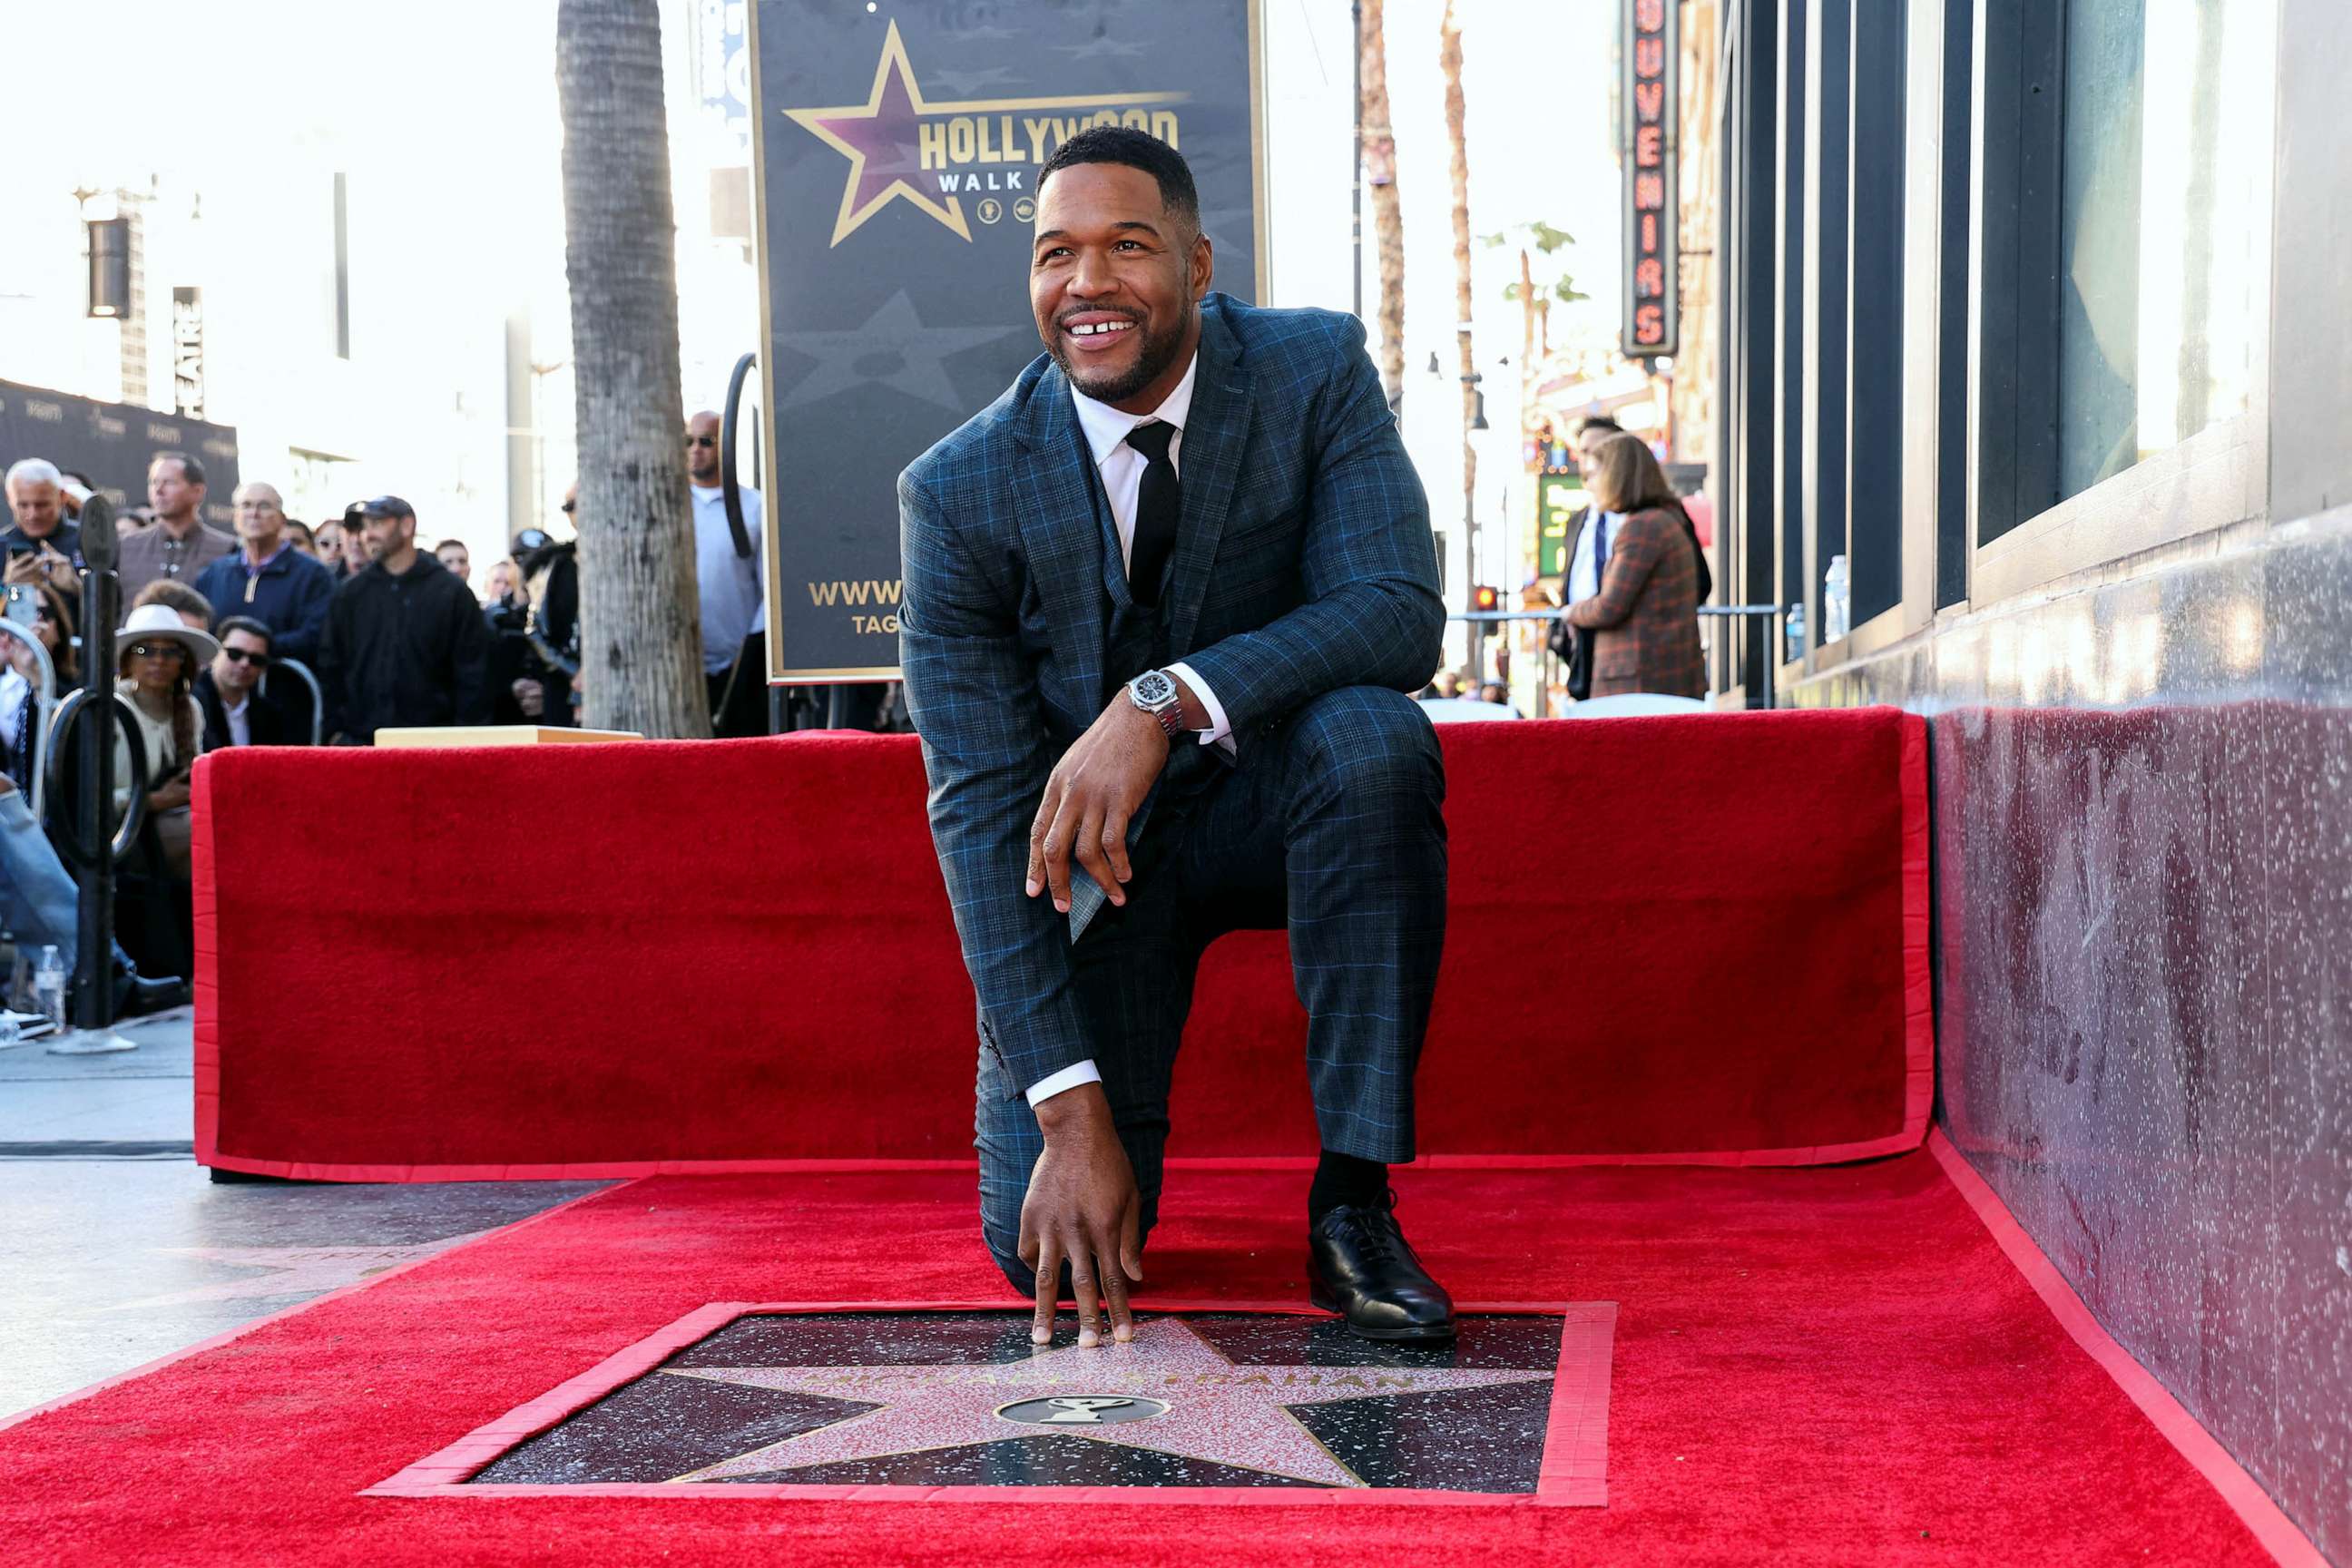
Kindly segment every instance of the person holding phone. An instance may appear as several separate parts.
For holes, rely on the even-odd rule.
[[[79,528],[65,519],[62,476],[55,465],[39,458],[24,458],[9,467],[4,486],[14,525],[0,533],[0,547],[5,550],[5,584],[21,585],[47,581],[68,595],[78,592],[81,558]]]

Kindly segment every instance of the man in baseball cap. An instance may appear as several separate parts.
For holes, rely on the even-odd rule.
[[[346,507],[342,519],[347,552],[356,539],[369,564],[339,586],[331,605],[320,671],[329,706],[330,730],[346,743],[370,744],[378,728],[484,724],[492,721],[488,675],[490,637],[472,593],[452,574],[415,546],[416,517],[409,502],[389,493]]]

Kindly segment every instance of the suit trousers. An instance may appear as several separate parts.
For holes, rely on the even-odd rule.
[[[1185,800],[1158,802],[1133,857],[1126,906],[1105,906],[1073,950],[1073,976],[1118,1133],[1136,1174],[1146,1235],[1158,1217],[1171,1076],[1201,954],[1215,937],[1238,929],[1287,930],[1297,992],[1309,1016],[1306,1067],[1323,1149],[1392,1164],[1413,1158],[1413,1085],[1444,938],[1447,863],[1443,760],[1433,727],[1417,703],[1396,689],[1351,686],[1316,698],[1242,746],[1237,761]],[[983,1037],[978,1070],[976,1128],[982,1231],[988,1248],[1016,1290],[1034,1293],[1034,1273],[1017,1256],[1020,1209],[1044,1142],[1034,1112]]]

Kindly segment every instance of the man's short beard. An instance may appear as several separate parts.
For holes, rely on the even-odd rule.
[[[1138,357],[1129,371],[1110,380],[1090,385],[1080,379],[1072,358],[1064,351],[1058,328],[1050,354],[1080,393],[1098,402],[1116,404],[1139,394],[1171,365],[1183,346],[1186,321],[1180,321],[1171,333],[1156,337],[1146,322],[1139,320],[1133,331],[1142,334]]]

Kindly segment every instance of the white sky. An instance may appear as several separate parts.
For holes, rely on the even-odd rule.
[[[202,241],[224,331],[234,324],[241,250],[249,324],[275,310],[316,314],[319,279],[268,264],[274,226],[318,232],[324,171],[348,171],[354,193],[354,298],[381,314],[354,325],[375,343],[396,338],[413,363],[377,367],[346,397],[352,428],[388,426],[387,407],[431,405],[434,418],[368,443],[387,468],[425,461],[451,444],[447,365],[464,361],[478,384],[496,374],[504,310],[526,300],[538,320],[533,358],[563,358],[560,131],[553,75],[555,0],[86,0],[69,6],[1,0],[0,211],[44,215],[43,226],[0,223],[0,378],[45,357],[27,334],[55,310],[29,300],[79,292],[80,258],[50,243],[76,184],[110,187],[152,171],[173,204],[203,192]],[[1613,330],[1618,184],[1610,148],[1609,68],[1619,0],[1462,0],[1474,233],[1542,218],[1577,235],[1572,269],[1593,302],[1579,309],[1595,334]],[[1347,0],[1265,0],[1275,302],[1350,307],[1349,208],[1353,37]],[[1406,436],[1441,516],[1459,496],[1449,183],[1437,47],[1442,0],[1388,0],[1386,37],[1407,247]],[[1511,251],[1478,248],[1473,310],[1494,428],[1483,460],[1493,473],[1515,467],[1516,397],[1520,312],[1501,292],[1517,273]],[[695,286],[709,269],[691,255],[684,260],[688,403],[715,398],[733,355],[758,339],[749,292]],[[264,444],[284,421],[240,398],[235,367],[221,363],[213,374],[222,413]],[[662,0],[673,64],[686,50],[683,0]],[[488,480],[452,479],[468,514],[494,500]],[[504,523],[487,509],[476,525],[493,546]],[[569,389],[550,382],[555,413],[568,419]],[[489,437],[474,408],[467,440]],[[680,181],[680,202],[696,199],[693,174]],[[1555,340],[1574,328],[1555,310]]]

